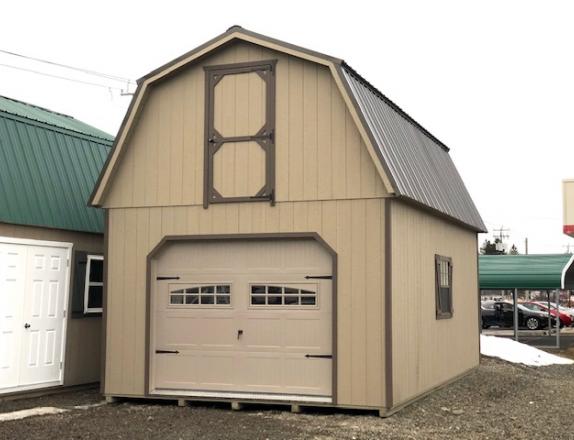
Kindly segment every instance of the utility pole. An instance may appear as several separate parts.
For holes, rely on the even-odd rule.
[[[525,255],[528,255],[528,237],[526,237],[525,240]]]
[[[509,238],[509,234],[510,230],[509,228],[505,228],[502,224],[501,227],[497,229],[493,229],[493,235],[495,238],[495,243],[497,238],[498,240],[499,238],[500,249],[498,249],[498,245],[496,246],[496,250],[504,252],[504,239]],[[499,233],[497,237],[495,233]]]
[[[505,233],[507,232],[511,232],[509,228],[504,228],[502,224],[501,227],[497,229],[493,229],[493,232],[498,232],[498,237],[496,237],[500,239],[501,243],[504,239],[509,238],[509,235]]]

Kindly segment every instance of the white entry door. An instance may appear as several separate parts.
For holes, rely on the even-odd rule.
[[[0,393],[62,384],[63,375],[63,360],[67,301],[68,295],[69,263],[71,244],[0,238]]]

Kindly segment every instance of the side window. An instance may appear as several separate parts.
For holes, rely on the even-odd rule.
[[[170,285],[169,292],[169,305],[177,307],[180,306],[184,307],[219,306],[229,306],[231,303],[231,284],[210,284],[208,285],[188,285],[184,286],[178,285]]]
[[[99,255],[88,255],[87,257],[85,277],[84,298],[84,314],[95,313],[101,313],[103,310],[103,256]]]
[[[263,61],[213,66],[205,66],[206,82],[204,180],[204,208],[213,203],[269,201],[274,205],[275,197],[275,68],[276,60]]]
[[[452,293],[452,276],[453,270],[452,259],[448,257],[437,255],[435,255],[435,287],[436,293],[435,297],[436,305],[436,319],[446,319],[451,318],[453,314]]]
[[[286,285],[276,284],[252,284],[250,287],[250,306],[280,306],[291,307],[298,306],[306,308],[309,307],[316,307],[318,303],[317,298],[317,284],[290,284]]]

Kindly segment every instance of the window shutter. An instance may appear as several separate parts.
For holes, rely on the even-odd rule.
[[[452,281],[453,275],[453,266],[452,261],[449,261],[448,267],[449,269],[448,273],[449,293],[449,304],[451,316],[453,313],[453,285]]]
[[[435,302],[436,316],[439,317],[441,308],[440,303],[440,275],[441,277],[440,270],[440,260],[436,255],[435,258]]]
[[[84,316],[84,305],[85,283],[87,260],[88,252],[82,251],[75,251],[73,261],[74,259],[74,279],[72,291],[71,310],[71,316],[74,318],[79,318]]]

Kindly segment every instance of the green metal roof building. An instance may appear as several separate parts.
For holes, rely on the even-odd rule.
[[[113,143],[113,137],[72,117],[30,104],[0,96],[0,294],[5,300],[0,308],[0,328],[4,329],[5,343],[1,348],[6,361],[0,372],[0,396],[58,386],[72,386],[100,381],[103,286],[103,255],[105,251],[103,210],[87,207],[87,201]],[[31,368],[27,359],[37,360]]]
[[[568,289],[574,289],[574,256],[570,254],[540,254],[536,255],[479,255],[479,282],[481,290],[526,289],[533,290]]]
[[[87,206],[87,201],[113,143],[113,136],[71,117],[30,104],[0,96],[0,223],[35,226],[57,229],[97,233],[103,233],[103,212]]]

